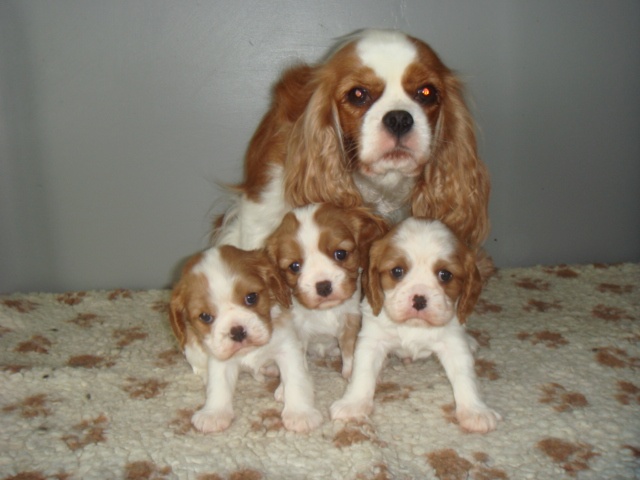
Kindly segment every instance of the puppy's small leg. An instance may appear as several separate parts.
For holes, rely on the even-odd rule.
[[[456,416],[462,429],[469,432],[486,433],[495,429],[501,417],[498,413],[486,406],[480,397],[478,390],[474,367],[474,362],[469,343],[465,333],[462,329],[459,335],[452,335],[447,338],[442,349],[437,353],[453,388],[454,397],[456,402]]]
[[[367,417],[373,410],[373,400],[377,378],[387,355],[386,349],[374,338],[359,336],[355,352],[353,373],[344,395],[341,399],[333,403],[330,409],[332,420],[346,420]]]
[[[322,414],[314,406],[314,393],[311,378],[307,369],[302,347],[295,333],[288,329],[279,333],[287,338],[283,341],[281,350],[276,357],[276,362],[280,370],[281,383],[278,390],[284,401],[282,416],[283,423],[286,429],[301,433],[306,433],[318,427],[322,422]]]
[[[208,377],[206,389],[206,396],[205,405],[192,416],[192,423],[196,429],[205,433],[209,433],[222,431],[228,428],[232,422],[234,415],[232,403],[233,396],[239,372],[237,365],[226,362],[222,362],[210,357],[208,364]]]
[[[347,314],[344,324],[344,328],[339,337],[338,341],[341,353],[342,361],[342,378],[349,379],[352,373],[356,340],[361,327],[362,319],[361,315],[351,314]]]

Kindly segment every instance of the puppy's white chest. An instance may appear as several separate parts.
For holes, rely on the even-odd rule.
[[[393,353],[402,358],[410,358],[413,360],[421,359],[429,357],[434,352],[435,342],[435,334],[429,329],[414,327],[399,327],[398,334],[397,343]]]

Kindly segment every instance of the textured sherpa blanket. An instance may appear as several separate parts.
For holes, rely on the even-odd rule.
[[[502,270],[488,283],[467,328],[480,344],[475,364],[484,400],[505,417],[496,431],[485,435],[462,433],[454,421],[452,389],[436,358],[407,364],[392,358],[382,372],[370,421],[355,423],[330,422],[328,408],[345,390],[337,359],[311,359],[310,364],[318,407],[326,417],[323,426],[306,436],[285,431],[279,419],[280,405],[273,398],[276,381],[259,382],[246,373],[240,377],[235,398],[236,420],[225,433],[204,435],[191,428],[190,416],[204,401],[203,386],[176,348],[167,317],[168,291],[127,291],[21,294],[0,297],[0,479],[9,479],[305,479],[640,479],[640,264],[563,266]]]

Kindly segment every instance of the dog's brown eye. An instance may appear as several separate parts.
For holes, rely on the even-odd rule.
[[[390,270],[392,276],[396,279],[401,279],[404,275],[404,268],[400,267],[401,266],[397,266]]]
[[[436,88],[431,84],[426,84],[418,89],[416,92],[415,99],[423,105],[432,105],[438,101],[438,92]]]
[[[245,296],[245,304],[248,306],[253,306],[257,304],[259,296],[256,292],[251,292]]]
[[[356,106],[363,106],[367,104],[370,100],[370,96],[367,90],[361,87],[356,87],[352,89],[347,93],[347,100],[352,104]]]
[[[294,273],[299,273],[301,269],[301,264],[298,262],[293,262],[293,263],[289,265],[289,269]]]
[[[453,279],[453,275],[450,271],[446,270],[443,269],[438,272],[438,277],[443,283],[447,283],[451,281]]]
[[[210,324],[214,321],[214,317],[211,314],[204,312],[199,315],[199,319],[204,323],[206,324]]]
[[[336,250],[334,253],[334,258],[338,261],[343,261],[347,258],[348,254],[349,253],[345,250]]]

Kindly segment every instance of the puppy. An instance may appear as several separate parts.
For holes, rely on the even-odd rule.
[[[485,433],[495,429],[500,416],[482,402],[477,388],[471,346],[475,343],[466,335],[463,325],[472,311],[481,291],[482,285],[474,254],[440,221],[408,218],[371,246],[369,267],[363,283],[366,299],[363,303],[363,325],[357,341],[353,374],[343,398],[331,406],[332,419],[347,419],[367,416],[372,412],[376,379],[389,352],[410,359],[425,358],[435,352],[443,366],[453,388],[457,420],[464,431]]]
[[[464,243],[476,250],[481,246],[489,231],[488,210],[490,183],[486,167],[478,157],[473,120],[465,103],[461,82],[429,46],[420,40],[396,30],[362,30],[341,40],[322,62],[315,65],[298,65],[285,72],[275,86],[271,105],[254,134],[246,153],[243,182],[237,186],[238,200],[218,225],[217,241],[249,249],[262,247],[262,243],[290,209],[313,203],[331,203],[341,207],[366,206],[393,224],[409,216],[437,218],[449,226]]]
[[[292,313],[296,330],[306,352],[310,343],[321,356],[339,349],[342,359],[342,376],[348,378],[351,374],[355,341],[361,325],[360,304],[360,270],[367,264],[369,247],[372,241],[388,230],[385,222],[361,208],[341,209],[329,204],[314,204],[296,209],[286,215],[279,226],[266,240],[266,252],[273,264],[277,266],[293,294],[293,304]]]
[[[170,305],[170,323],[182,350],[195,372],[202,376],[206,385],[206,400],[204,406],[192,416],[192,422],[196,429],[206,433],[222,431],[229,427],[234,417],[232,400],[240,368],[256,372],[267,363],[275,362],[280,370],[284,403],[282,418],[285,428],[298,432],[307,432],[318,426],[322,420],[321,413],[313,407],[313,387],[306,369],[301,345],[290,322],[287,309],[290,305],[290,291],[262,251],[242,251],[230,245],[209,249],[191,258],[173,290]]]

